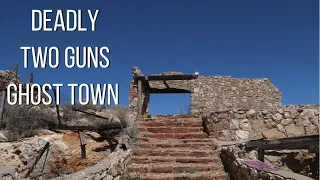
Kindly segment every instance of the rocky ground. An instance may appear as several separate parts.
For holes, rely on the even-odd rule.
[[[44,174],[44,177],[48,178],[57,176],[61,174],[68,174],[80,171],[99,162],[104,158],[111,153],[112,144],[105,140],[97,133],[89,131],[85,132],[86,136],[86,149],[87,159],[81,159],[80,139],[78,133],[70,131],[65,131],[60,133],[47,130],[43,130],[39,135],[29,138],[14,142],[4,142],[0,143],[0,165],[1,169],[10,169],[16,171],[22,178],[26,173],[35,160],[35,158],[41,149],[47,141],[50,142],[49,151],[45,152],[35,168],[31,176],[35,177]]]

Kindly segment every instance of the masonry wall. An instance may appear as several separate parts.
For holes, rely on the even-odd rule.
[[[267,79],[255,79],[233,78],[229,76],[201,76],[192,82],[191,104],[192,112],[196,114],[201,114],[206,113],[212,111],[220,111],[227,110],[232,108],[239,109],[275,109],[281,105],[281,94],[275,86]]]
[[[289,106],[283,106],[277,109],[271,110],[246,110],[232,109],[225,111],[215,111],[203,116],[203,119],[206,125],[206,131],[209,133],[211,137],[222,140],[235,140],[239,141],[244,140],[249,140],[264,138],[272,139],[308,135],[319,134],[319,105],[293,105]]]
[[[202,114],[214,111],[219,111],[233,108],[238,109],[275,109],[281,106],[281,94],[277,88],[266,78],[258,79],[232,78],[229,76],[200,76],[196,79],[192,80],[172,80],[166,81],[166,85],[163,81],[148,81],[151,88],[165,89],[168,85],[171,88],[175,88],[189,90],[191,93],[191,97],[190,102],[192,114]],[[132,110],[137,110],[137,82],[131,81],[130,88],[129,103]],[[146,90],[145,85],[143,85],[143,101],[144,109],[143,113],[147,114],[149,111],[149,105],[150,95]],[[133,76],[139,75],[143,75],[138,68],[134,67],[132,72]],[[184,74],[182,73],[172,72],[168,72],[161,75],[176,74]]]

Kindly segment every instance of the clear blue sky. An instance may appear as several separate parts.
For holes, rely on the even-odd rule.
[[[175,1],[170,0],[154,1],[147,0],[125,1],[59,1],[22,1],[13,0],[1,2],[0,10],[0,52],[1,58],[0,69],[12,69],[14,63],[19,63],[22,80],[27,81],[29,72],[33,71],[35,75],[35,82],[42,83],[120,83],[120,104],[128,107],[128,85],[131,79],[131,66],[137,66],[146,74],[160,73],[166,71],[179,71],[189,73],[197,71],[202,75],[230,75],[234,77],[258,78],[263,77],[269,78],[279,89],[283,94],[283,104],[317,104],[319,100],[319,79],[318,34],[319,28],[318,10],[319,6],[317,0],[232,0],[228,1],[208,0],[197,1],[193,0]],[[112,52],[108,55],[111,63],[109,69],[67,69],[63,67],[63,62],[58,69],[23,69],[23,54],[19,46],[58,46],[63,54],[63,48],[70,46],[108,46]],[[92,10],[99,9],[100,11],[96,24],[96,32],[31,32],[31,9],[73,9]],[[178,113],[178,106],[185,106],[189,101],[189,95],[151,95],[151,113],[161,114],[166,113]],[[84,26],[91,26],[88,17],[83,14]],[[66,88],[63,93],[68,94]]]

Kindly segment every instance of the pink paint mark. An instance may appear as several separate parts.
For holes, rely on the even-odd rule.
[[[136,98],[137,96],[137,94],[133,92],[131,95],[132,98]]]

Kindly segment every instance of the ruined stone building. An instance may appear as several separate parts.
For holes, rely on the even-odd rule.
[[[162,140],[171,137],[183,137],[180,134],[174,135],[159,132],[170,132],[171,125],[175,123],[184,125],[185,121],[177,119],[172,122],[168,119],[164,120],[145,120],[140,116],[149,114],[150,94],[155,93],[190,93],[191,115],[187,115],[191,120],[184,126],[190,126],[190,124],[195,124],[191,128],[203,127],[203,131],[207,134],[209,138],[216,139],[220,141],[245,142],[251,140],[272,139],[276,139],[292,137],[316,137],[319,133],[319,105],[281,105],[281,93],[267,78],[233,78],[229,76],[203,76],[196,74],[186,74],[174,72],[146,76],[136,67],[132,68],[133,79],[130,84],[130,94],[129,99],[131,111],[138,114],[137,122],[154,125],[157,130],[152,132],[152,137],[157,137]],[[309,150],[299,151],[295,149],[282,151],[274,151],[274,154],[270,153],[265,155],[265,162],[271,164],[275,164],[283,170],[287,171],[291,171],[314,178],[317,177],[318,162],[318,156],[311,152],[309,146]],[[232,175],[236,175],[237,179],[287,179],[270,173],[265,178],[265,173],[261,171],[252,176],[247,171],[258,172],[252,168],[246,166],[237,160],[238,152],[242,152],[241,148],[237,147],[239,151],[228,147],[222,151],[222,160],[226,168]],[[256,160],[257,151],[248,149],[244,156],[248,159],[252,160]],[[180,126],[178,126],[178,130],[173,132],[183,134]],[[139,127],[146,131],[154,129],[147,127]],[[168,123],[166,128],[161,125]],[[203,135],[198,132],[198,136]],[[292,179],[302,179],[300,177]],[[201,138],[196,140],[201,141]]]
[[[233,78],[229,76],[203,76],[193,75],[191,79],[183,80],[157,80],[152,81],[148,80],[148,76],[144,77],[144,83],[142,83],[142,102],[143,106],[142,110],[142,114],[149,114],[149,109],[150,93],[190,93],[191,97],[190,102],[192,114],[204,113],[213,111],[233,109],[275,109],[281,105],[281,93],[267,78]],[[129,100],[131,109],[137,109],[138,101],[137,94],[138,90],[136,77],[140,77],[140,79],[143,75],[137,67],[133,67],[133,79],[130,85],[130,95]],[[182,73],[171,72],[167,73],[159,74],[155,76],[178,75],[182,75],[182,79],[184,74]]]

